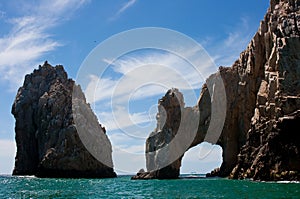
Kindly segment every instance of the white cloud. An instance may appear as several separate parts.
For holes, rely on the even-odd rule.
[[[116,19],[123,13],[128,9],[134,5],[137,1],[138,0],[130,0],[128,1],[118,10],[114,16],[109,19],[110,21],[111,19],[111,21]]]
[[[205,40],[201,43],[205,46],[207,50],[213,58],[213,59],[217,66],[230,66],[239,58],[239,54],[246,49],[247,46],[253,36],[254,32],[254,31],[250,29],[248,19],[246,18],[241,18],[239,22],[239,23],[232,27],[228,27],[231,31],[228,32],[226,38],[220,41],[217,41],[210,37]]]
[[[189,161],[198,161],[207,162],[218,161],[222,160],[222,150],[220,146],[218,145],[213,145],[206,142],[204,142],[190,149],[186,152],[184,156],[184,160]]]
[[[188,150],[185,154],[182,160],[181,174],[182,173],[188,173],[192,172],[201,173],[206,173],[211,171],[216,168],[221,166],[222,160],[222,149],[220,146],[216,145],[212,145],[208,143],[204,142]]]
[[[126,55],[113,62],[108,58],[102,61],[107,62],[117,75],[110,73],[108,78],[104,73],[103,77],[98,77],[94,75],[90,75],[90,80],[85,90],[85,94],[89,103],[94,104],[95,110],[100,121],[107,129],[111,131],[119,129],[129,131],[126,129],[135,126],[137,129],[130,129],[131,131],[138,132],[143,131],[146,133],[145,138],[147,137],[150,131],[154,129],[156,121],[155,116],[157,109],[157,99],[164,95],[169,88],[178,88],[185,96],[190,98],[184,100],[190,102],[193,107],[196,103],[200,93],[195,93],[195,89],[201,89],[204,80],[201,76],[207,76],[216,70],[212,65],[210,58],[206,55],[202,55],[194,59],[196,53],[194,49],[182,50],[182,57],[169,53],[164,53],[153,50],[131,55]],[[143,103],[144,108],[149,110],[141,112],[136,111],[132,113],[128,108],[129,104],[137,104],[152,98],[155,98],[154,102]],[[148,122],[152,129],[146,131],[138,125]],[[193,66],[181,57],[193,58],[193,63],[197,64],[196,68]],[[121,76],[118,78],[115,76]]]
[[[116,83],[116,81],[111,79],[112,78],[101,78],[101,79],[94,75],[90,75],[90,81],[87,87],[84,92],[87,100],[89,103],[93,103],[97,101],[108,100],[110,99],[113,93],[113,89]]]
[[[118,14],[121,14],[122,13],[129,8],[135,4],[137,0],[130,0],[125,4],[124,4],[118,12]]]
[[[162,95],[169,89],[173,87],[183,90],[188,90],[201,88],[204,78],[216,70],[216,68],[212,66],[212,62],[206,58],[199,57],[199,59],[193,62],[198,64],[197,68],[196,68],[183,59],[170,53],[149,53],[145,55],[126,56],[114,62],[113,62],[108,59],[102,60],[114,66],[113,70],[123,76],[121,78],[114,80],[112,78],[104,77],[98,77],[91,75],[90,78],[90,82],[85,90],[88,102],[93,103],[98,101],[109,100],[112,96],[114,100],[119,102],[122,101],[129,100],[129,97],[136,100],[139,99],[144,99],[155,96]]]
[[[155,122],[154,119],[155,117],[146,112],[141,112],[129,113],[129,110],[122,106],[114,106],[112,111],[106,112],[101,112],[97,113],[97,117],[99,118],[101,123],[110,131],[112,131],[118,129],[126,130],[127,127],[133,126],[137,126],[142,123],[149,122]]]
[[[38,8],[39,12],[45,14],[40,14],[42,15],[46,14],[47,15],[50,17],[52,16],[57,19],[57,17],[62,17],[62,14],[64,17],[68,16],[66,17],[70,16],[70,14],[85,4],[91,1],[89,0],[57,0],[53,1],[45,1],[41,4],[40,4]],[[64,19],[62,18],[58,19],[60,20]],[[46,13],[43,12],[48,12]]]
[[[133,146],[126,148],[128,149],[114,147],[113,150],[113,156],[114,168],[118,174],[136,174],[136,172],[140,170],[138,169],[144,168],[145,170],[146,164],[145,155],[143,151],[145,150],[144,145],[133,145]]]
[[[145,145],[139,145],[125,146],[121,145],[119,146],[113,147],[118,150],[122,150],[126,152],[127,153],[138,155],[144,155],[145,151]]]
[[[11,140],[7,140],[1,139],[0,142],[0,157],[1,161],[0,166],[0,173],[3,174],[8,174],[12,173],[16,151],[16,146],[15,142]]]
[[[130,136],[129,136],[126,134],[119,131],[117,132],[111,133],[111,131],[108,135],[108,136],[111,141],[113,146],[120,146],[125,144],[126,143],[131,143],[137,140],[132,140],[134,139]]]
[[[21,84],[22,81],[25,74],[31,71],[35,66],[45,60],[40,60],[45,54],[54,50],[62,44],[54,40],[53,35],[49,34],[49,30],[71,16],[74,11],[88,1],[84,0],[68,0],[64,1],[58,0],[53,1],[42,1],[39,3],[33,2],[29,2],[28,8],[31,8],[22,17],[14,18],[8,18],[8,20],[13,26],[13,27],[8,34],[0,38],[0,78],[4,81],[8,81],[14,89]]]

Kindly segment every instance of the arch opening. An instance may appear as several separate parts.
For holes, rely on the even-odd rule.
[[[221,146],[216,144],[212,144],[207,142],[202,142],[202,143],[195,146],[186,151],[183,157],[181,162],[180,175],[195,174],[205,174],[209,173],[215,169],[220,168],[223,161],[222,153],[223,151]]]

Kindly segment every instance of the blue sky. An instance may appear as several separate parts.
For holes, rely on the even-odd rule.
[[[238,57],[240,52],[245,49],[253,35],[257,30],[260,22],[263,18],[269,4],[269,1],[239,1],[235,0],[227,1],[190,0],[186,1],[182,0],[167,1],[155,0],[150,1],[140,0],[58,0],[50,1],[22,0],[0,1],[0,87],[1,91],[0,116],[0,173],[11,173],[13,166],[15,153],[14,134],[14,119],[10,112],[18,87],[22,85],[24,75],[31,72],[47,59],[52,65],[62,64],[71,78],[76,79],[78,71],[83,61],[96,46],[113,35],[133,28],[152,27],[159,27],[171,29],[185,34],[200,43],[208,53],[216,65],[230,66]],[[126,126],[127,121],[125,116],[128,110],[123,110],[123,106],[115,107],[121,128],[125,128],[127,132],[119,131],[117,126],[113,122],[108,110],[100,109],[105,102],[98,99],[94,109],[101,123],[107,127],[108,134],[114,146],[114,163],[118,173],[132,173],[144,166],[143,152],[144,148],[144,139],[155,126],[156,101],[165,92],[164,88],[157,88],[161,91],[132,102],[128,106],[130,119],[137,125]],[[220,164],[221,159],[219,147],[206,144],[190,150],[184,158],[182,172],[207,172]],[[146,60],[170,60],[170,55],[164,52],[147,50],[139,53],[133,52],[123,56],[121,60],[111,64],[120,69],[133,66]],[[122,73],[112,73],[107,70],[107,75],[111,78],[118,78]],[[195,99],[189,100],[189,96],[185,96],[188,105],[195,103]],[[199,91],[200,85],[194,91]],[[125,133],[130,131],[130,137]],[[127,154],[134,154],[132,157]]]

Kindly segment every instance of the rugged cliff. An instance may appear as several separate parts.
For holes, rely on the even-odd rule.
[[[167,114],[168,120],[175,123],[166,122],[164,127],[160,127],[160,115],[164,114],[159,110],[157,127],[147,140],[146,145],[146,156],[148,173],[140,173],[134,178],[174,178],[178,177],[182,159],[184,152],[168,165],[161,164],[160,152],[157,148],[168,144],[171,130],[171,139],[181,132],[176,129],[176,121],[183,122],[183,126],[189,126],[186,118],[197,118],[198,129],[196,135],[186,129],[185,134],[192,137],[193,142],[188,146],[183,146],[186,150],[204,141],[219,144],[223,150],[223,161],[218,175],[234,178],[253,178],[259,180],[300,179],[300,134],[295,129],[299,128],[300,94],[300,33],[298,27],[300,27],[300,0],[271,0],[270,7],[258,30],[245,51],[240,54],[240,58],[230,68],[220,67],[218,72],[210,76],[203,87],[197,106],[190,108],[185,108],[181,105],[180,114]],[[226,116],[222,132],[219,136],[213,131],[209,131],[210,125],[215,125],[216,121],[211,121],[214,110],[218,105],[216,101],[226,101],[227,106]],[[226,93],[226,99],[221,99],[225,96],[219,94],[221,89],[216,80],[222,76]],[[165,97],[158,103],[165,108],[164,112],[174,111],[174,106],[164,106]],[[169,158],[175,149],[169,148],[164,153],[165,157]],[[222,116],[221,112],[216,111],[218,116]]]
[[[73,80],[68,79],[67,75],[62,66],[53,67],[46,62],[31,74],[26,76],[23,86],[19,89],[12,108],[12,113],[16,120],[15,130],[16,134],[17,152],[15,162],[14,175],[35,175],[41,177],[86,177],[90,178],[105,177],[115,177],[111,155],[112,151],[110,142],[108,138],[105,134],[105,129],[101,127],[96,117],[87,103],[80,87],[76,85]],[[78,134],[78,123],[74,123],[74,117],[85,117],[85,121],[86,134],[96,133],[100,138],[97,143],[103,150],[103,155],[106,159],[105,165],[100,162],[90,154],[83,144]],[[73,107],[80,107],[80,111],[77,111],[75,116],[72,111],[72,100],[73,102]]]
[[[258,91],[256,93],[255,107],[249,128],[247,134],[247,142],[242,148],[238,157],[238,163],[231,173],[230,177],[235,178],[252,178],[258,180],[300,180],[300,136],[299,132],[300,122],[300,29],[300,0],[288,1],[271,1],[270,8],[260,29],[261,37],[264,41],[262,43],[265,49],[265,56],[266,60],[264,64],[263,78],[260,82]]]

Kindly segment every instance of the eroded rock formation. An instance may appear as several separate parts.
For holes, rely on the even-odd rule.
[[[148,172],[140,172],[131,179],[153,179],[151,178],[168,179],[177,178],[179,175],[179,169],[181,165],[181,160],[185,151],[190,147],[197,132],[198,124],[199,112],[197,108],[184,107],[184,102],[183,95],[178,90],[173,88],[168,91],[163,98],[159,100],[158,104],[157,125],[156,129],[151,133],[146,142],[146,163]]]
[[[300,136],[299,132],[300,122],[300,29],[300,0],[294,1],[271,1],[271,6],[260,29],[262,40],[264,38],[265,58],[263,78],[260,82],[258,91],[256,93],[255,107],[247,136],[247,142],[242,148],[238,158],[238,163],[231,173],[230,177],[235,178],[252,178],[258,180],[300,180]]]
[[[220,67],[218,72],[210,76],[203,87],[199,98],[198,105],[192,108],[185,108],[181,105],[180,114],[176,112],[176,106],[164,106],[165,97],[160,102],[164,107],[167,114],[167,121],[164,126],[160,128],[160,117],[163,113],[159,110],[157,127],[147,140],[146,145],[146,156],[148,173],[141,173],[134,178],[178,178],[183,153],[175,160],[163,168],[159,167],[162,159],[157,156],[161,153],[156,149],[169,143],[169,139],[180,133],[176,128],[179,117],[186,125],[188,118],[192,119],[196,115],[200,120],[196,121],[199,125],[196,135],[186,131],[187,136],[194,136],[193,142],[186,150],[204,141],[219,144],[223,150],[223,161],[218,175],[234,178],[252,178],[258,180],[287,180],[292,179],[300,180],[300,136],[299,132],[300,92],[300,0],[271,0],[270,7],[258,30],[245,51],[240,54],[240,58],[230,68]],[[214,104],[216,100],[227,100],[227,108],[225,121],[221,135],[216,139],[213,131],[208,133],[209,125],[214,124],[211,120],[213,110],[219,104]],[[216,90],[221,86],[216,85],[217,77],[222,77],[226,93],[226,99],[222,99],[222,95],[216,97],[220,91]],[[169,158],[174,151],[170,148],[164,155]],[[182,96],[176,100],[183,104]],[[180,96],[179,93],[173,96]]]
[[[15,162],[14,175],[35,175],[41,177],[85,177],[89,178],[108,177],[115,177],[111,155],[112,151],[110,142],[105,133],[105,129],[99,124],[96,117],[87,103],[80,87],[76,85],[74,81],[68,78],[62,66],[53,67],[46,62],[31,74],[26,76],[23,86],[19,89],[12,108],[12,113],[16,120],[15,130],[16,134],[17,152]],[[78,124],[74,122],[74,116],[85,118],[83,126],[86,130],[86,134],[96,133],[99,137],[97,145],[101,146],[102,154],[106,159],[106,165],[100,162],[90,154],[81,141],[77,132]],[[80,111],[73,115],[72,110],[72,93],[73,95],[73,107],[80,107]]]

